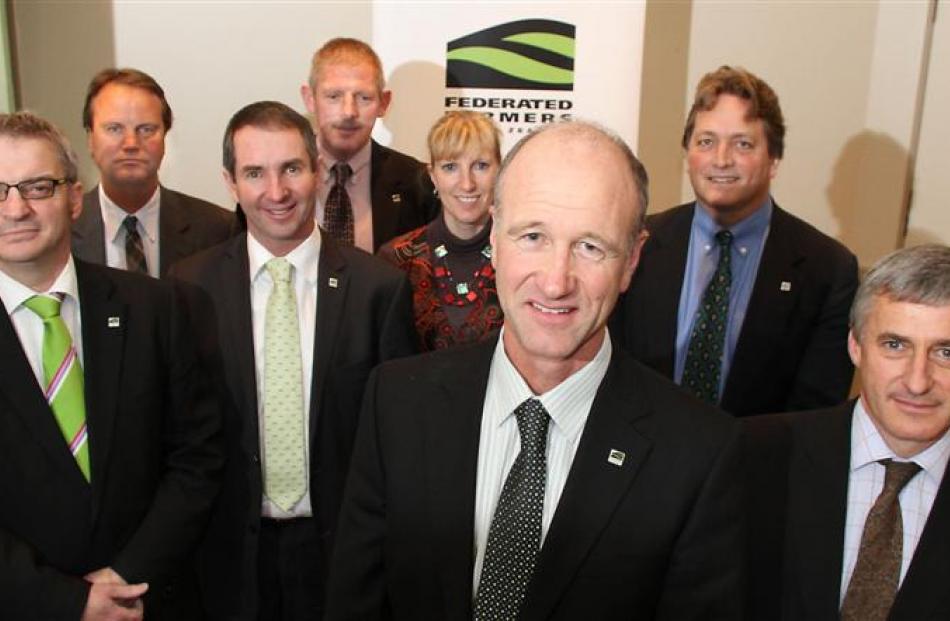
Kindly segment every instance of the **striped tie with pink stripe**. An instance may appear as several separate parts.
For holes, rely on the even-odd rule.
[[[90,473],[82,369],[67,327],[60,315],[61,300],[47,295],[36,295],[23,302],[25,306],[38,315],[43,320],[44,330],[42,357],[45,382],[45,396],[71,452],[87,481],[91,480]]]

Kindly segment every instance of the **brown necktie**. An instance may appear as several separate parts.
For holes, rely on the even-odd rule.
[[[902,558],[903,532],[899,493],[915,474],[920,471],[920,466],[912,462],[895,462],[889,459],[879,461],[886,469],[885,482],[881,493],[870,510],[865,523],[856,563],[841,609],[841,621],[886,621],[897,592]]]
[[[149,275],[146,259],[144,253],[143,242],[137,228],[137,217],[130,215],[124,219],[123,223],[126,233],[126,241],[125,245],[127,270],[133,272]]]
[[[325,227],[328,234],[343,245],[354,246],[354,217],[351,202],[346,188],[346,184],[352,173],[351,167],[346,162],[338,162],[331,168],[334,178],[334,184],[331,188],[326,200],[324,217]]]

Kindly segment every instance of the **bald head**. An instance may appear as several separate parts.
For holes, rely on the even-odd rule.
[[[569,152],[582,157],[587,157],[603,166],[601,170],[607,173],[601,181],[606,186],[615,186],[631,196],[630,207],[633,211],[633,225],[630,230],[631,239],[635,239],[643,228],[648,201],[648,176],[644,167],[624,141],[613,132],[596,124],[584,121],[569,121],[546,125],[522,139],[508,153],[502,164],[496,186],[495,216],[498,217],[501,206],[505,199],[503,190],[508,173],[518,160],[527,159],[536,162],[545,155],[555,155],[558,162],[565,163],[564,155]]]

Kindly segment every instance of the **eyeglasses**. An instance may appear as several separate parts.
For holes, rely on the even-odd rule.
[[[5,201],[11,188],[16,188],[20,194],[22,199],[31,200],[37,200],[49,198],[55,193],[57,187],[68,182],[66,178],[60,179],[40,178],[23,181],[13,184],[0,182],[0,202]]]

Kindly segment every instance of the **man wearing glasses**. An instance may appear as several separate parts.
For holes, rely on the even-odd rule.
[[[177,311],[177,297],[169,284],[86,263],[70,255],[70,228],[82,209],[82,186],[77,180],[76,159],[60,132],[46,121],[26,112],[0,116],[0,353],[0,612],[4,619],[139,620],[147,608],[151,619],[195,619],[194,586],[181,578],[215,496],[222,462],[217,406],[195,360],[194,341]]]

